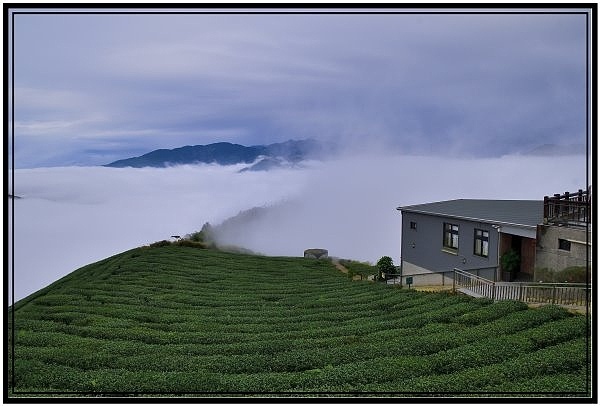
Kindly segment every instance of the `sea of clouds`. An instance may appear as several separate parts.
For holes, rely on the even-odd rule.
[[[9,202],[9,284],[14,270],[14,299],[19,300],[82,266],[138,246],[199,230],[206,221],[216,225],[248,208],[275,206],[273,214],[227,235],[227,241],[266,255],[301,256],[305,248],[327,248],[332,256],[375,262],[383,255],[389,255],[398,263],[400,256],[400,206],[460,198],[495,199],[541,199],[545,196],[586,187],[586,161],[584,156],[549,157],[507,156],[499,158],[469,159],[392,155],[366,155],[362,154],[324,162],[309,162],[302,168],[238,173],[243,166],[194,165],[163,168],[141,168],[70,167],[21,169],[14,172],[14,193],[22,198]],[[14,228],[11,218],[14,203]],[[14,244],[14,263],[11,250]]]

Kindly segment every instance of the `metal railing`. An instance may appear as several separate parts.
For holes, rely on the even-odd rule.
[[[496,296],[495,282],[481,277],[471,273],[459,270],[455,268],[454,271],[453,286],[452,290],[456,292],[457,287],[467,289],[475,295],[490,298],[494,300]]]
[[[454,273],[453,291],[460,290],[468,294],[475,296],[486,297],[496,301],[501,300],[517,300],[528,303],[544,303],[561,305],[566,306],[589,306],[591,295],[591,285],[583,283],[542,283],[520,282],[494,282],[455,268]]]

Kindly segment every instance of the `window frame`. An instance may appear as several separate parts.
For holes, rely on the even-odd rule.
[[[447,222],[443,222],[443,249],[449,250],[457,252],[459,248],[459,225],[457,224]],[[447,241],[450,241],[448,246]]]
[[[475,228],[474,231],[474,243],[473,254],[480,257],[487,258],[489,257],[489,231],[483,229]],[[485,249],[486,253],[484,253],[484,245]],[[480,233],[480,235],[477,234]]]
[[[409,226],[410,229],[413,230],[417,230],[417,222],[415,221],[410,221]]]

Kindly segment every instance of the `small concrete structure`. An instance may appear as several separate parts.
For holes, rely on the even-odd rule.
[[[591,258],[591,231],[581,227],[580,228],[542,224],[538,226],[538,240],[536,250],[536,266],[539,268],[546,268],[553,271],[559,271],[568,267],[576,266],[587,267]]]
[[[324,259],[328,258],[328,250],[324,249],[314,248],[312,249],[306,249],[304,252],[304,258],[319,259]]]

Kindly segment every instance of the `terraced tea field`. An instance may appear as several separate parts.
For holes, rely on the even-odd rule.
[[[186,247],[169,246],[156,248],[137,248],[80,269],[14,306],[14,360],[10,351],[8,384],[15,384],[8,396],[60,393],[119,395],[127,394],[202,395],[289,393],[297,396],[317,394],[383,395],[411,396],[423,393],[450,396],[465,394],[504,396],[590,396],[589,331],[585,317],[551,306],[532,310],[520,302],[493,302],[450,294],[418,292],[364,281],[352,281],[327,261],[242,255]]]

